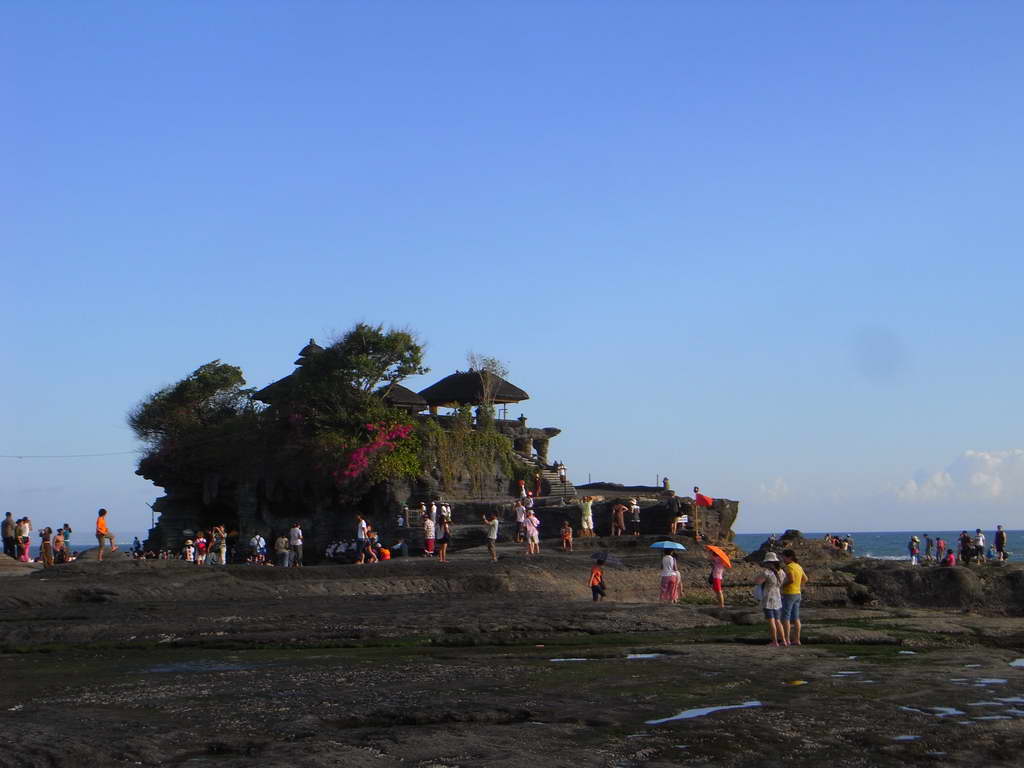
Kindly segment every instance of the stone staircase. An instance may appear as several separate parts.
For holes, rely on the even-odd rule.
[[[560,479],[557,471],[546,469],[541,469],[542,489],[549,489],[547,495],[565,498],[572,498],[577,496],[577,491],[571,482],[567,480],[563,483]]]

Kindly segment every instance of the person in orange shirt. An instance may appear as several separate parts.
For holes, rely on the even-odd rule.
[[[593,601],[597,602],[605,597],[606,591],[603,576],[603,566],[605,562],[603,559],[599,559],[594,566],[592,566],[589,584],[592,590]]]
[[[97,560],[102,561],[103,557],[105,541],[109,541],[111,554],[119,549],[116,544],[114,535],[110,533],[107,526],[106,517],[108,513],[106,509],[102,508],[98,510],[98,517],[96,523],[96,530],[95,534],[98,542],[98,550]]]

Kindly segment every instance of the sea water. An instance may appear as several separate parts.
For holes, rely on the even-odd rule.
[[[960,531],[938,531],[926,529],[922,530],[898,532],[860,532],[844,530],[831,531],[832,534],[842,537],[849,533],[854,541],[854,555],[860,557],[869,557],[878,559],[910,561],[907,546],[910,536],[916,535],[921,539],[920,546],[923,557],[924,549],[924,533],[928,533],[933,539],[941,537],[956,551]],[[1007,548],[1010,552],[1009,561],[1024,562],[1024,530],[1007,530],[1008,541]],[[770,533],[745,533],[736,535],[735,544],[744,551],[751,552],[758,550],[761,544],[769,537]],[[825,532],[803,532],[806,539],[822,539]],[[987,543],[993,545],[995,531],[983,528]],[[977,525],[973,525],[968,531],[972,536]],[[777,536],[781,535],[781,530],[775,532]]]

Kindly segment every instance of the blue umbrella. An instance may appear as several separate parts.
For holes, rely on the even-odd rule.
[[[659,541],[650,545],[650,548],[657,549],[686,550],[686,547],[674,541]]]

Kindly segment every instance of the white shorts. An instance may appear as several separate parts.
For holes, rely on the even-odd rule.
[[[581,527],[586,530],[593,530],[593,521],[592,517],[584,517],[581,522]]]

